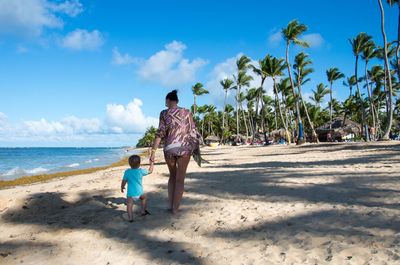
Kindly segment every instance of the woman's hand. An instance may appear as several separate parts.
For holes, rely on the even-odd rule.
[[[149,160],[150,164],[153,164],[155,161],[155,152],[153,149],[150,154]]]

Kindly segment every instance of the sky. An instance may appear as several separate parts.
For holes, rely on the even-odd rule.
[[[268,54],[284,58],[286,48],[279,31],[292,20],[297,19],[309,27],[303,38],[312,46],[307,49],[291,47],[291,60],[299,52],[304,51],[310,55],[315,71],[311,76],[312,80],[303,89],[307,98],[319,83],[327,84],[325,70],[336,66],[347,76],[354,74],[354,58],[348,39],[363,31],[371,35],[379,46],[383,43],[380,27],[380,14],[377,0],[350,0],[322,1],[318,0],[256,1],[188,1],[78,0],[0,0],[0,147],[61,146],[134,146],[138,139],[149,126],[157,126],[160,111],[164,108],[165,94],[174,89],[179,89],[180,105],[189,109],[193,102],[191,86],[200,81],[211,93],[198,99],[198,104],[215,104],[220,110],[223,105],[223,91],[218,81],[235,73],[235,60],[242,54],[249,56],[254,63]],[[397,36],[398,9],[389,7],[385,2],[386,28],[389,40],[395,40]],[[345,99],[348,93],[341,80],[334,84],[334,96],[340,100]],[[265,85],[268,94],[272,94],[271,79]],[[259,81],[255,75],[251,87],[258,86]]]

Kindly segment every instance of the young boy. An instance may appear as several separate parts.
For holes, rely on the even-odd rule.
[[[131,168],[126,170],[124,174],[123,179],[121,183],[121,192],[124,192],[125,186],[128,183],[127,198],[127,209],[129,222],[133,222],[133,215],[132,210],[134,202],[139,199],[141,200],[141,214],[142,216],[150,214],[147,210],[146,197],[143,192],[142,180],[143,176],[145,176],[152,173],[154,168],[154,163],[151,164],[149,170],[143,169],[140,168],[141,160],[140,156],[136,155],[129,156],[129,164]]]

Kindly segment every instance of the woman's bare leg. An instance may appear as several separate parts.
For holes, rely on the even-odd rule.
[[[177,158],[176,162],[177,166],[176,177],[174,194],[173,198],[172,211],[175,215],[178,211],[183,194],[184,190],[184,182],[186,174],[187,167],[189,163],[190,159],[190,156],[183,156],[185,157],[181,157]]]
[[[175,190],[176,177],[177,167],[176,160],[173,156],[172,158],[170,157],[165,156],[165,160],[169,170],[170,174],[170,175],[168,183],[168,191],[169,209],[172,210],[173,208],[173,202]]]

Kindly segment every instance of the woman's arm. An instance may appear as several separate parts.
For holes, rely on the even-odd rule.
[[[156,138],[153,144],[150,155],[150,165],[154,164],[155,160],[155,154],[160,144],[161,140],[161,138],[160,137],[156,137]]]
[[[159,125],[158,129],[156,133],[156,137],[153,143],[153,144],[150,155],[150,165],[154,164],[155,160],[155,154],[160,144],[161,140],[165,137],[167,129],[164,118],[164,112],[163,110],[160,114],[159,121]]]

